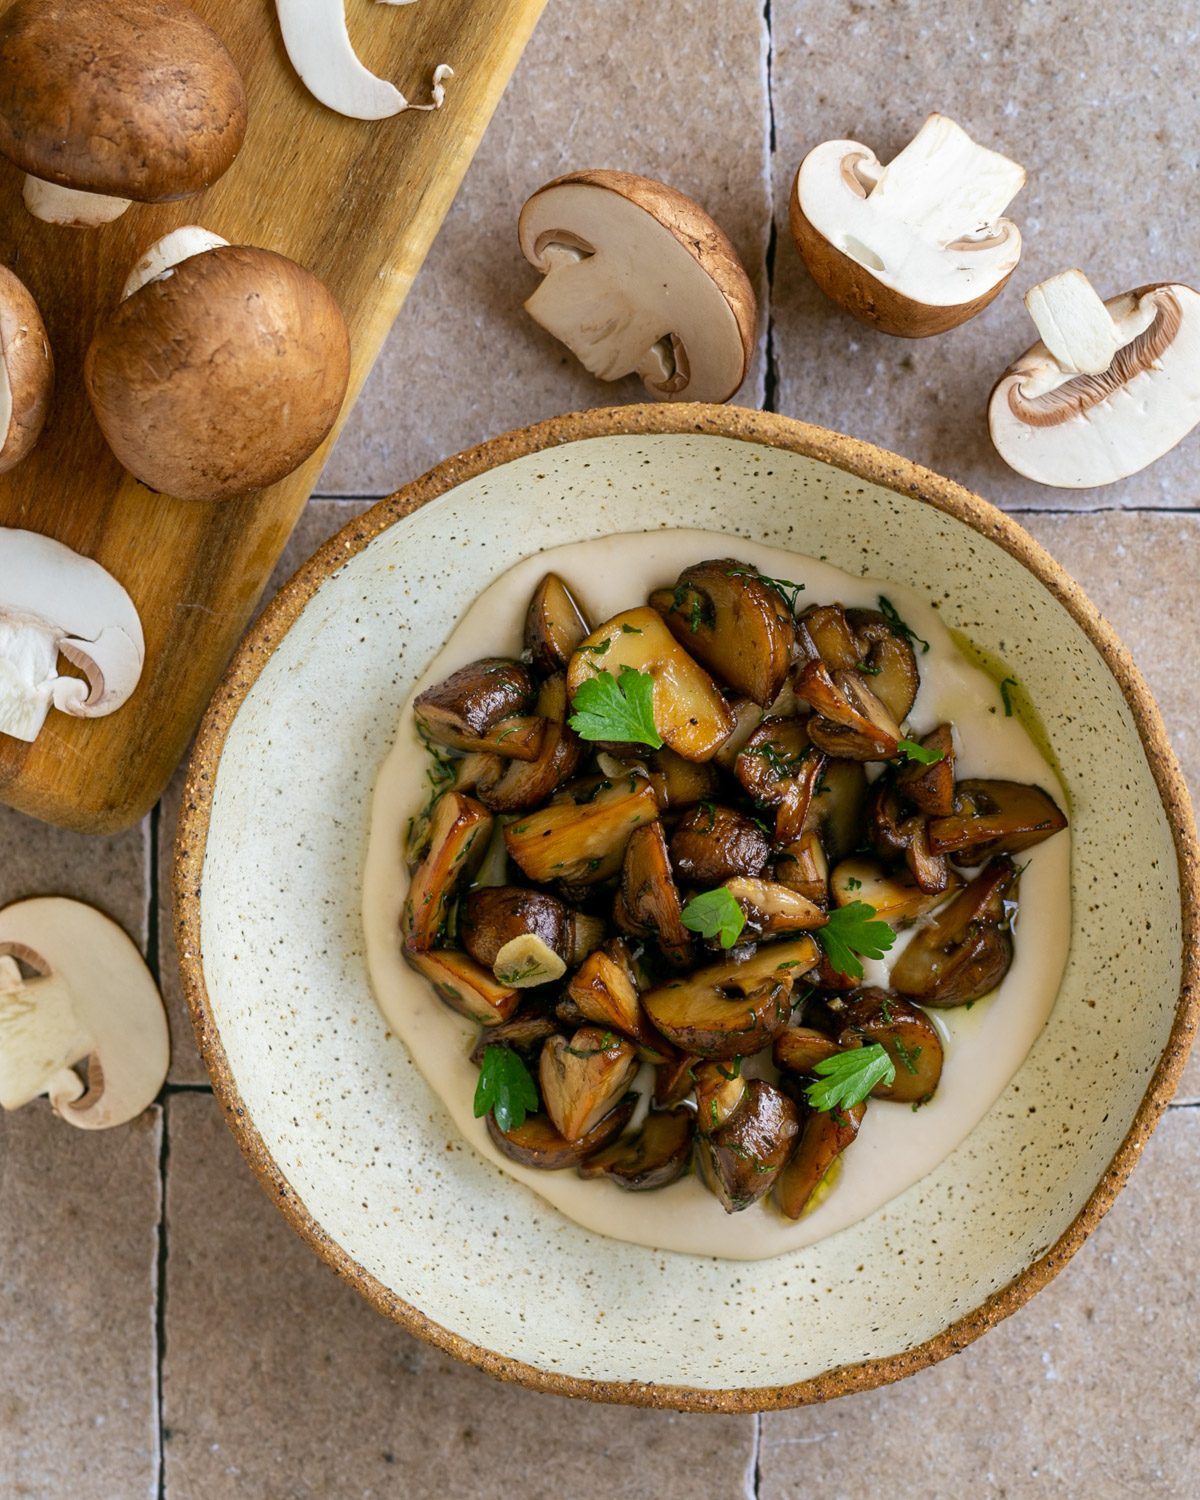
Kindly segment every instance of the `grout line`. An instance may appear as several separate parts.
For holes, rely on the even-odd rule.
[[[1010,515],[1028,515],[1054,517],[1076,517],[1115,514],[1120,515],[1150,515],[1154,516],[1177,515],[1200,517],[1200,506],[1135,506],[1105,505],[1089,507],[1048,507],[1021,505],[1014,506],[999,507]]]
[[[763,1412],[753,1413],[754,1423],[751,1458],[748,1470],[746,1487],[748,1500],[760,1500],[762,1493],[762,1479],[761,1456],[763,1420]]]
[[[768,136],[767,145],[767,178],[769,229],[765,266],[768,314],[765,353],[763,408],[768,411],[778,410],[778,360],[775,343],[774,293],[777,235],[774,195],[774,163],[776,144],[776,126],[773,93],[774,54],[772,16],[772,0],[764,0],[762,12],[767,44],[766,77]]]
[[[169,1082],[164,1085],[163,1095],[168,1097],[183,1094],[194,1094],[211,1095],[213,1091],[210,1083],[179,1082]]]
[[[168,1254],[167,1211],[167,1185],[170,1143],[169,1138],[169,1097],[162,1100],[161,1133],[159,1160],[160,1196],[155,1283],[156,1406],[158,1468],[156,1493],[159,1500],[165,1500],[166,1492],[165,1463],[164,1379],[166,1344],[165,1304]]]

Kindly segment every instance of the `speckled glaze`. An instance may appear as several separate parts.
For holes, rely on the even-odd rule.
[[[1152,700],[1129,658],[1078,589],[1016,523],[946,480],[875,448],[780,417],[725,408],[671,406],[584,413],[504,437],[450,461],[345,528],[284,589],[241,649],[203,724],[185,792],[175,867],[180,963],[201,1047],[237,1139],[293,1226],[376,1306],[422,1336],[494,1374],[564,1394],[697,1410],[736,1411],[802,1404],[892,1380],[961,1348],[1043,1286],[1086,1237],[1119,1190],[1172,1092],[1196,1025],[1196,836],[1183,783]],[[460,1145],[444,1111],[374,1007],[361,956],[359,879],[372,778],[393,736],[396,708],[467,602],[512,561],[542,547],[616,530],[698,525],[826,557],[841,568],[922,587],[954,625],[1012,664],[1041,710],[1072,797],[1075,912],[1069,966],[1051,1020],[998,1105],[941,1168],[860,1224],[793,1255],[747,1265],[646,1251],[581,1230]]]

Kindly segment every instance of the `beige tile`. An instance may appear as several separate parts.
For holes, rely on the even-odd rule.
[[[154,1290],[159,1210],[160,1111],[156,1107],[130,1125],[105,1132],[84,1132],[56,1120],[43,1100],[0,1119],[0,1496],[36,1500],[72,1496],[124,1500],[156,1494],[158,1457]]]
[[[173,844],[185,771],[182,766],[166,789],[160,805],[157,824],[158,858],[158,947],[160,980],[169,1016],[172,1039],[172,1060],[169,1078],[172,1083],[207,1083],[207,1075],[197,1049],[180,986],[174,931],[171,891]],[[364,502],[316,500],[310,501],[274,571],[258,607],[260,612],[276,592],[325,540],[368,507]]]
[[[1188,560],[1200,556],[1200,515],[1106,512],[1088,515],[1025,515],[1021,521],[1077,580],[1125,642],[1156,698],[1195,800],[1200,794],[1200,728],[1195,709],[1200,690],[1200,668],[1195,647],[1200,611]],[[1200,1052],[1188,1063],[1177,1098],[1200,1099]]]
[[[1114,0],[1083,12],[1061,4],[992,4],[985,0],[926,0],[919,6],[855,0],[847,7],[772,0],[773,96],[777,141],[774,190],[779,236],[774,294],[781,411],[873,441],[939,469],[1005,506],[1195,505],[1200,497],[1196,475],[1200,436],[1126,483],[1091,492],[1056,491],[1032,484],[1009,471],[991,449],[984,418],[989,389],[1008,363],[1034,340],[1021,298],[1030,286],[1061,269],[1082,266],[1105,297],[1155,280],[1195,280],[1199,274],[1193,214],[1199,164],[1188,133],[1194,117],[1194,5],[1164,0],[1149,12],[1134,0]],[[825,139],[848,137],[864,141],[889,160],[933,109],[950,114],[981,140],[1025,164],[1030,178],[1012,210],[1026,237],[1023,258],[1001,298],[974,321],[942,337],[909,342],[870,332],[827,301],[808,277],[787,233],[787,200],[794,172],[807,150]]]
[[[1200,1443],[1195,1420],[1197,1294],[1194,1202],[1200,1190],[1200,1109],[1171,1110],[1120,1200],[1070,1266],[1028,1306],[959,1355],[897,1385],[810,1409],[763,1417],[760,1500],[796,1500],[816,1494],[838,1500],[878,1494],[897,1500],[968,1496],[975,1500],[1011,1500],[1087,1496],[1091,1500],[1130,1500],[1130,1496],[1188,1500],[1200,1490]]]
[[[640,1500],[688,1492],[721,1500],[748,1495],[755,1419],[690,1417],[573,1403],[500,1384],[426,1347],[377,1314],[296,1239],[250,1176],[210,1097],[178,1094],[169,1101],[170,1163],[164,1395],[166,1491],[171,1500],[203,1500],[235,1493],[239,1499],[401,1495],[466,1500],[519,1496],[523,1500]]]
[[[719,5],[677,3],[655,9],[654,25],[647,25],[645,0],[606,0],[605,4],[551,3],[501,104],[454,205],[317,488],[324,494],[386,494],[441,458],[506,429],[569,410],[642,399],[640,381],[605,384],[591,378],[521,310],[538,281],[516,247],[516,220],[521,205],[535,188],[566,171],[598,167],[622,169],[660,178],[700,201],[732,238],[761,297],[770,214],[767,154],[765,40],[762,0],[725,0]],[[748,406],[762,401],[763,364],[761,353],[738,399]]]

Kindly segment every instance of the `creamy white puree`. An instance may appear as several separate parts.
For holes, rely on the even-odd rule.
[[[768,1202],[729,1216],[694,1174],[657,1193],[627,1193],[604,1181],[585,1182],[571,1171],[543,1172],[523,1168],[500,1154],[471,1110],[478,1071],[468,1059],[478,1028],[440,1003],[429,984],[403,962],[396,933],[408,882],[402,851],[407,820],[426,801],[426,753],[415,731],[411,697],[401,710],[396,739],[375,787],[363,888],[366,950],[372,987],[385,1017],[462,1132],[480,1154],[578,1223],[596,1232],[651,1248],[744,1260],[765,1259],[815,1242],[866,1217],[938,1166],[989,1110],[1016,1072],[1051,1012],[1066,962],[1070,934],[1069,832],[1024,853],[1014,962],[996,994],[972,1007],[931,1013],[943,1036],[947,1058],[935,1099],[915,1113],[909,1105],[873,1101],[831,1192],[799,1222],[786,1221]],[[947,719],[956,726],[959,777],[996,777],[1039,784],[1061,801],[1063,789],[1018,719],[1002,716],[996,683],[962,656],[937,612],[913,590],[887,582],[857,578],[806,556],[698,530],[666,530],[625,534],[558,547],[525,559],[496,580],[475,600],[412,693],[483,655],[519,654],[527,602],[544,573],[553,569],[567,581],[595,623],[644,600],[653,588],[672,582],[685,565],[734,554],[766,574],[805,583],[801,604],[816,602],[875,608],[883,592],[931,650],[919,656],[921,688],[908,722],[921,734]],[[887,960],[865,964],[867,983],[886,984],[888,970],[907,938],[902,933]]]

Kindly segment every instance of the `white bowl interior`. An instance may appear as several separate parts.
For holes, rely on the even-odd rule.
[[[325,581],[271,657],[230,727],[217,775],[203,876],[201,939],[208,998],[237,1090],[267,1150],[323,1231],[394,1294],[475,1344],[550,1372],[605,1381],[643,1381],[712,1389],[790,1384],[844,1364],[901,1352],[932,1337],[1021,1272],[1062,1234],[1097,1183],[1128,1129],[1171,1030],[1180,979],[1179,879],[1169,828],[1128,707],[1098,652],[1055,598],[1010,554],[937,509],[807,457],[726,437],[692,434],[591,438],[511,461],[454,489],[379,536]],[[939,1169],[863,1222],[800,1252],[755,1264],[646,1251],[581,1229],[469,1149],[373,1003],[362,953],[360,876],[374,774],[392,742],[398,706],[472,598],[503,569],[536,550],[597,535],[665,526],[695,526],[824,556],[842,569],[908,584],[941,603],[947,621],[1011,664],[1040,709],[1071,795],[1074,910],[1071,955],[1052,1018],[996,1107]]]

